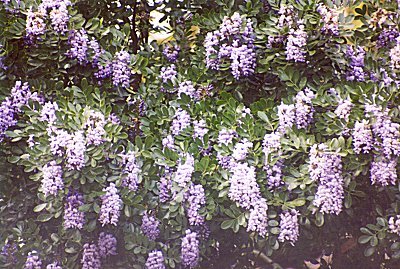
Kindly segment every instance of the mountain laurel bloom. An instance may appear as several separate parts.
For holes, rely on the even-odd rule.
[[[169,62],[176,62],[178,58],[180,50],[180,47],[177,45],[173,46],[169,45],[166,45],[163,50],[163,55],[166,57]]]
[[[191,122],[191,118],[189,114],[184,110],[180,108],[178,108],[175,112],[174,118],[171,125],[171,131],[173,135],[179,135],[179,133],[185,129],[190,126]]]
[[[264,198],[260,198],[253,202],[255,203],[251,206],[253,206],[250,210],[250,214],[248,222],[247,230],[248,232],[253,231],[258,233],[261,237],[265,237],[267,235],[268,219],[268,206],[266,201]]]
[[[150,215],[147,213],[145,213],[142,219],[142,222],[141,229],[144,235],[149,238],[149,239],[154,241],[155,240],[159,237],[160,231],[159,227],[160,223],[160,221],[156,218],[154,216]]]
[[[294,104],[287,105],[283,103],[281,103],[278,107],[278,113],[279,123],[278,130],[281,134],[285,134],[289,128],[290,130],[296,120],[296,108]]]
[[[120,216],[120,212],[122,207],[122,201],[118,193],[118,189],[116,188],[114,183],[110,183],[110,185],[102,190],[107,193],[101,196],[102,203],[101,206],[99,214],[99,220],[102,225],[103,226],[107,224],[111,224],[115,226],[117,226],[118,221]]]
[[[344,195],[341,156],[333,152],[328,152],[328,147],[324,144],[314,144],[310,151],[310,158],[309,171],[311,179],[319,183],[313,204],[317,207],[321,207],[320,210],[322,213],[339,214],[342,210]]]
[[[44,34],[46,29],[46,24],[45,20],[47,15],[45,10],[41,9],[40,8],[37,12],[33,12],[32,7],[28,10],[27,14],[26,25],[26,33],[29,38],[32,38],[36,36]]]
[[[375,156],[373,161],[371,164],[370,175],[371,173],[371,185],[378,184],[382,186],[395,185],[397,181],[397,172],[396,165],[397,167],[398,158],[397,157]]]
[[[130,151],[126,154],[121,155],[122,159],[122,165],[124,165],[123,172],[123,173],[127,175],[123,178],[123,182],[122,185],[132,191],[136,191],[138,189],[139,177],[141,170],[136,161],[136,159],[135,152]]]
[[[106,133],[104,127],[106,124],[106,120],[104,115],[100,112],[89,109],[85,109],[84,115],[86,119],[84,123],[82,128],[85,130],[86,138],[86,144],[89,145],[93,145],[97,146],[101,144],[106,141],[105,137]]]
[[[353,46],[347,46],[346,57],[350,60],[349,64],[349,68],[347,74],[346,79],[350,81],[364,81],[366,75],[363,69],[364,67],[365,50],[360,46],[353,48]]]
[[[76,228],[77,229],[82,229],[84,224],[85,224],[85,213],[79,210],[80,206],[84,205],[84,199],[82,195],[76,192],[72,194],[69,194],[66,199],[64,210],[63,225],[64,229]]]
[[[181,250],[181,261],[183,265],[189,268],[194,268],[198,266],[199,260],[199,241],[197,238],[197,233],[193,232],[190,229],[186,230],[185,235],[182,239]]]
[[[103,232],[101,232],[98,239],[98,252],[101,258],[105,258],[112,255],[117,255],[117,251],[116,253],[117,247],[117,239],[111,234],[107,234]]]
[[[58,166],[55,161],[51,161],[51,162],[44,166],[42,170],[43,172],[42,185],[41,187],[43,192],[45,196],[52,195],[57,195],[58,191],[63,189],[64,185],[64,183],[62,177],[62,168],[59,164]]]
[[[307,128],[307,126],[311,123],[313,119],[314,109],[312,103],[312,99],[314,99],[315,95],[310,89],[306,88],[302,91],[298,92],[295,98],[295,102],[296,102],[295,106],[296,114],[296,124],[299,129],[303,128]]]
[[[58,262],[53,262],[55,263],[48,264],[46,267],[46,269],[62,269],[62,268],[59,264],[58,266]]]
[[[81,170],[85,165],[85,161],[86,143],[83,131],[77,131],[72,135],[70,136],[68,141],[66,145],[66,152],[65,150],[67,161],[67,167],[71,170]]]
[[[317,7],[317,12],[320,13],[321,17],[321,21],[323,25],[321,29],[322,33],[327,34],[335,35],[335,36],[339,35],[339,11],[336,9],[329,8],[320,2]]]
[[[280,215],[280,232],[278,238],[279,242],[289,241],[293,246],[298,239],[299,235],[299,227],[298,218],[299,212],[296,210],[292,209],[282,212]]]
[[[57,120],[56,113],[59,109],[59,108],[56,102],[48,102],[43,105],[42,110],[40,114],[40,118],[38,118],[42,121],[48,122],[49,125],[52,125]]]
[[[86,243],[83,247],[83,251],[82,260],[81,258],[82,269],[100,269],[101,267],[101,263],[100,256],[98,248],[95,244],[90,244]]]
[[[348,99],[345,100],[341,99],[337,107],[334,112],[338,118],[343,119],[347,122],[349,121],[349,118],[351,110],[353,107],[354,106],[352,102]]]
[[[88,50],[88,46],[89,38],[85,30],[83,29],[82,29],[78,31],[74,30],[71,30],[69,34],[68,42],[71,46],[69,50],[67,51],[66,55],[70,58],[75,59],[77,60],[79,64],[84,65],[88,62],[87,56]]]
[[[393,217],[393,216],[389,218],[388,223],[389,232],[392,233],[396,234],[400,236],[400,215],[395,216],[397,217]]]
[[[154,250],[149,253],[149,254],[145,264],[145,269],[165,269],[164,258],[162,252],[158,250]]]
[[[171,65],[167,67],[162,67],[160,72],[160,76],[163,82],[163,83],[167,83],[169,79],[171,81],[175,79],[177,75],[176,66],[173,64]]]
[[[206,201],[205,197],[205,193],[204,189],[202,185],[191,185],[191,186],[188,191],[187,203],[188,205],[187,210],[187,214],[188,220],[190,225],[194,225],[198,226],[203,224],[204,222],[204,216],[201,216],[199,213],[200,208],[205,205]]]
[[[29,252],[25,263],[23,269],[41,269],[42,267],[42,262],[37,253],[35,252]]]
[[[116,54],[113,62],[112,63],[112,81],[114,86],[121,86],[124,88],[128,88],[129,86],[129,82],[131,74],[130,61],[130,54],[125,51],[121,51]]]
[[[231,143],[232,143],[233,138],[236,136],[236,132],[233,130],[229,130],[225,128],[224,128],[219,132],[217,140],[218,141],[218,145],[222,145],[223,144],[228,145]]]
[[[68,12],[67,5],[63,2],[57,8],[53,8],[50,12],[51,25],[55,31],[60,33],[63,34],[67,32],[68,22],[70,17]]]
[[[363,121],[358,121],[355,123],[352,135],[353,139],[353,145],[354,151],[356,154],[365,153],[369,153],[373,148],[373,142],[374,142],[371,128],[366,120],[361,120]]]
[[[183,188],[187,186],[187,185],[191,180],[192,175],[194,171],[194,159],[192,155],[188,154],[186,154],[186,159],[183,163],[181,159],[179,163],[173,179],[179,186]]]
[[[302,20],[297,21],[298,28],[296,30],[292,28],[289,31],[289,35],[287,39],[286,50],[285,55],[286,53],[286,60],[290,61],[291,59],[295,62],[305,62],[306,50],[307,41],[308,35],[306,31],[305,32],[305,27]]]

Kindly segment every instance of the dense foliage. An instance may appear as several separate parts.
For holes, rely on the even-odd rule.
[[[396,1],[309,1],[169,0],[148,1],[126,0],[3,0],[0,9],[0,225],[0,268],[257,268],[301,267],[305,261],[322,255],[321,268],[332,262],[334,268],[398,268],[400,256],[400,185],[397,174],[400,151],[399,88],[400,52],[399,6]],[[160,39],[160,33],[170,34]]]

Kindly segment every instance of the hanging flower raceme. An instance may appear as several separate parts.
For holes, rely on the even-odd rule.
[[[160,233],[159,224],[160,226],[160,221],[156,218],[154,216],[150,215],[147,213],[145,213],[142,219],[142,222],[141,229],[144,235],[153,241],[157,239]]]
[[[373,148],[373,138],[372,131],[368,123],[368,121],[364,120],[361,121],[357,121],[354,126],[352,137],[353,137],[353,145],[354,151],[356,154],[365,153],[369,153]]]
[[[239,13],[235,13],[230,17],[224,17],[223,21],[218,30],[207,33],[204,44],[206,51],[206,64],[208,68],[218,70],[224,61],[230,61],[231,73],[237,79],[248,76],[254,73],[256,62],[255,48],[254,43],[255,37],[251,19],[245,19],[240,16]]]
[[[174,118],[171,125],[171,130],[173,135],[179,135],[179,133],[185,129],[190,126],[191,122],[191,118],[189,114],[184,110],[180,108],[178,108],[175,112]]]
[[[205,193],[204,189],[202,185],[191,185],[188,191],[187,203],[188,205],[187,210],[187,214],[188,220],[190,225],[194,225],[198,226],[203,224],[204,222],[204,216],[201,216],[199,213],[200,208],[205,205],[206,201],[205,197]]]
[[[393,216],[389,218],[388,223],[389,232],[392,233],[396,234],[400,236],[400,215],[395,216],[397,217],[393,217]]]
[[[346,56],[350,59],[348,73],[347,71],[346,79],[350,81],[364,81],[366,75],[364,71],[364,66],[365,50],[360,46],[355,47],[357,48],[353,48],[353,46],[347,46]]]
[[[57,263],[59,262],[53,262],[55,263],[48,264],[46,267],[46,269],[62,269],[62,267]]]
[[[128,88],[129,86],[129,82],[131,74],[130,61],[130,55],[128,52],[124,51],[119,51],[115,56],[114,60],[112,64],[112,81],[114,86],[121,86],[124,88]]]
[[[398,158],[396,157],[378,156],[374,156],[374,159],[371,164],[370,174],[371,174],[371,185],[378,184],[382,186],[395,185],[397,181],[397,172],[396,165],[397,167]]]
[[[287,39],[286,50],[285,55],[286,53],[286,60],[290,61],[292,60],[295,62],[305,62],[306,52],[306,48],[308,35],[306,31],[305,32],[305,28],[303,20],[298,20],[297,25],[297,29],[292,28],[289,30],[289,34]]]
[[[314,144],[310,151],[310,161],[309,168],[310,178],[314,181],[319,183],[313,204],[317,207],[320,207],[320,211],[323,213],[338,214],[342,211],[344,195],[341,156],[334,152],[329,152],[327,146],[324,144]]]
[[[185,162],[180,161],[178,165],[177,170],[174,175],[173,179],[178,185],[179,186],[183,188],[187,186],[187,185],[191,180],[192,175],[194,171],[194,159],[192,155],[188,154],[186,154],[186,158]]]
[[[37,36],[41,35],[45,33],[46,25],[46,21],[45,21],[47,14],[46,15],[46,10],[42,9],[37,10],[39,11],[34,12],[32,8],[32,7],[28,10],[27,14],[26,25],[26,34],[29,39],[31,39]]]
[[[295,98],[295,102],[296,102],[295,106],[296,112],[296,118],[295,116],[297,128],[301,129],[302,128],[307,128],[307,126],[311,123],[313,119],[314,109],[312,103],[312,99],[314,99],[315,95],[310,89],[306,88],[302,91],[298,92]]]
[[[190,81],[185,81],[181,83],[180,82],[177,93],[179,97],[180,97],[182,93],[187,95],[193,99],[198,99],[197,91],[192,82]]]
[[[325,5],[321,3],[319,3],[317,7],[318,14],[319,12],[321,16],[321,21],[323,25],[321,29],[322,33],[327,34],[335,35],[335,36],[339,35],[339,11],[336,9],[330,8]]]
[[[248,153],[249,149],[250,149],[253,147],[253,143],[249,141],[245,138],[240,141],[240,142],[236,144],[233,150],[232,157],[237,161],[241,161],[245,159]]]
[[[197,120],[193,121],[194,132],[193,136],[194,138],[198,138],[201,140],[203,140],[204,135],[208,133],[209,129],[208,131],[207,125],[205,120],[202,119],[198,121]]]
[[[123,183],[121,184],[125,187],[127,187],[132,191],[136,191],[138,188],[139,179],[139,175],[141,171],[140,168],[137,163],[135,154],[133,151],[129,151],[127,154],[123,154],[121,155],[122,159],[122,165],[124,166],[123,171],[123,173],[127,175],[123,178]]]
[[[342,99],[341,98],[337,107],[334,112],[340,119],[344,119],[347,123],[349,120],[350,112],[354,105],[349,99],[344,100]]]
[[[176,66],[173,64],[167,67],[162,67],[160,72],[160,76],[163,82],[163,83],[167,83],[169,80],[171,81],[175,79],[177,75]]]
[[[57,195],[58,191],[63,189],[64,187],[64,183],[62,177],[62,168],[59,164],[58,166],[55,161],[51,161],[51,162],[44,166],[42,170],[43,172],[42,185],[41,187],[43,192],[45,196],[52,195]]]
[[[83,253],[81,261],[82,267],[82,269],[100,269],[101,267],[101,263],[100,256],[98,248],[95,244],[90,244],[86,243],[83,247]]]
[[[281,134],[285,134],[288,130],[289,129],[291,129],[293,125],[296,120],[296,110],[295,105],[292,104],[288,105],[281,103],[278,107],[278,113],[279,123],[278,130]]]
[[[82,29],[78,31],[74,30],[70,31],[69,35],[68,42],[71,47],[67,52],[66,55],[70,58],[75,59],[77,60],[79,64],[84,65],[88,62],[87,56],[88,50],[88,46],[89,38],[85,30],[83,29]]]
[[[198,266],[199,260],[199,241],[197,238],[197,233],[192,231],[188,229],[187,231],[186,229],[185,235],[182,239],[181,252],[181,260],[183,265],[189,268],[194,268]]]
[[[180,47],[178,45],[172,46],[170,45],[166,45],[163,50],[163,54],[167,59],[170,62],[176,62],[176,61],[178,58],[180,50]]]
[[[37,253],[35,252],[29,252],[25,263],[23,269],[41,269],[42,267],[42,262]]]
[[[65,152],[67,160],[67,167],[71,170],[81,170],[85,165],[85,161],[86,143],[83,131],[77,131],[72,135],[70,136],[65,147],[66,148]]]
[[[298,218],[299,212],[293,209],[292,210],[288,210],[281,213],[280,216],[280,232],[278,238],[279,242],[289,241],[293,246],[298,239],[299,235],[299,227]]]
[[[101,232],[99,236],[98,243],[98,252],[101,258],[105,258],[112,255],[117,255],[117,251],[116,253],[117,247],[117,239],[111,234],[107,234],[103,232]]]
[[[99,214],[99,220],[102,225],[103,226],[107,224],[111,224],[115,226],[117,226],[118,221],[120,216],[120,212],[122,207],[122,201],[118,193],[118,189],[116,188],[114,183],[110,183],[110,185],[102,190],[106,193],[101,197],[102,203]]]
[[[260,236],[264,237],[267,235],[268,219],[268,206],[266,201],[264,198],[260,198],[255,200],[253,206],[250,210],[250,214],[247,229],[248,232],[251,231],[257,232]]]
[[[84,205],[84,200],[82,195],[76,192],[68,195],[66,199],[64,210],[63,225],[64,229],[68,229],[73,228],[82,229],[84,224],[85,224],[85,213],[79,210],[80,206]]]
[[[86,137],[86,144],[89,145],[93,145],[97,146],[101,144],[106,141],[105,137],[106,133],[104,127],[106,124],[106,120],[104,115],[100,112],[89,109],[85,109],[84,113],[85,121],[82,127],[85,131]]]
[[[52,102],[48,102],[43,105],[39,120],[47,122],[49,125],[53,125],[57,119],[56,115],[56,111],[60,110],[56,102],[50,103]]]
[[[146,261],[145,266],[146,269],[165,269],[164,258],[162,252],[158,250],[154,250],[150,252]]]

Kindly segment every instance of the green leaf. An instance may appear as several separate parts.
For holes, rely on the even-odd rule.
[[[47,203],[43,203],[41,204],[40,204],[34,207],[33,211],[35,212],[39,212],[43,210],[47,205]]]
[[[235,220],[226,220],[221,223],[221,228],[224,230],[228,229],[232,227],[233,227]]]
[[[53,216],[52,214],[42,214],[38,216],[37,219],[38,221],[42,222],[46,222],[50,220]]]
[[[360,244],[364,244],[370,241],[373,236],[367,235],[363,235],[358,238],[358,241]]]
[[[364,256],[368,257],[374,254],[374,253],[376,249],[375,247],[367,247],[369,248],[365,249],[364,254]]]

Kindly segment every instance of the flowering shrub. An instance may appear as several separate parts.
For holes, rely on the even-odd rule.
[[[332,1],[217,0],[121,1],[57,0],[2,0],[0,8],[0,159],[0,268],[240,268],[301,266],[304,259],[332,250],[334,268],[380,268],[397,268],[400,257],[400,185],[397,174],[400,151],[399,86],[400,47],[398,2],[392,1],[355,1],[345,5]],[[161,21],[168,21],[171,37],[167,40],[153,40],[163,28]],[[157,24],[155,15],[163,16]]]

